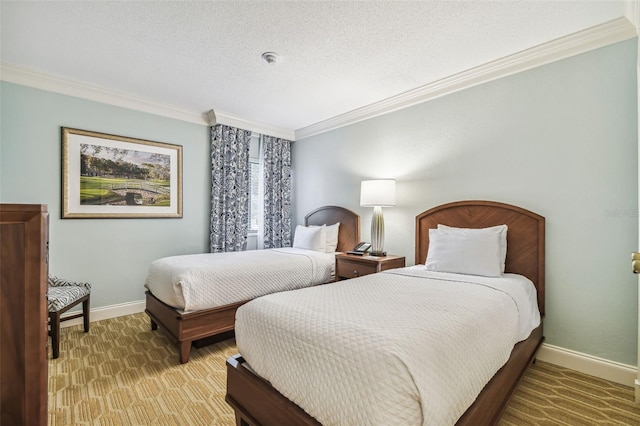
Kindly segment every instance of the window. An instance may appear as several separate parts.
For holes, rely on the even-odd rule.
[[[249,219],[248,228],[249,234],[257,235],[262,221],[261,217],[263,205],[261,185],[263,181],[261,176],[262,170],[260,162],[260,135],[254,132],[251,139],[249,155],[249,194],[250,198],[249,203]]]
[[[250,165],[249,163],[250,171],[250,195],[249,218],[249,232],[258,232],[258,221],[260,209],[260,169],[259,160],[255,158],[250,158]]]

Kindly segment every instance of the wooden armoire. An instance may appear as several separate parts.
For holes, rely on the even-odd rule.
[[[48,278],[48,214],[46,205],[20,204],[0,204],[0,421],[0,425],[47,425],[47,360],[48,318],[46,297]]]

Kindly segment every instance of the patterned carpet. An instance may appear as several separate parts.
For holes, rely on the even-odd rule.
[[[151,332],[147,315],[143,313],[91,323],[90,333],[84,333],[81,326],[62,328],[60,358],[49,360],[49,425],[235,425],[233,413],[224,400],[226,382],[225,359],[237,352],[234,340],[229,340],[200,349],[192,349],[190,363],[179,365],[177,347],[161,332]],[[529,370],[499,424],[503,426],[522,425],[640,425],[640,409],[633,404],[633,389],[541,362],[537,362]]]

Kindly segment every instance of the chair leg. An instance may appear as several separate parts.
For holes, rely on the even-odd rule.
[[[52,349],[52,358],[56,360],[59,356],[60,332],[60,312],[49,312],[50,324],[51,331]]]
[[[89,330],[90,316],[90,299],[88,296],[87,298],[83,303],[83,314],[84,332],[88,332]]]

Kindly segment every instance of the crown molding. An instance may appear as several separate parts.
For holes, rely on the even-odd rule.
[[[63,78],[46,75],[2,62],[0,66],[0,80],[16,84],[111,105],[206,126],[210,126],[219,123],[241,128],[254,132],[287,139],[294,140],[295,135],[293,131],[246,120],[218,111],[210,111],[203,113],[199,111],[190,111],[136,97],[131,95]]]
[[[592,50],[636,37],[637,33],[635,26],[624,16],[606,23],[595,26],[488,63],[450,76],[434,82],[352,111],[297,130],[295,133],[297,141],[312,136],[405,108],[484,83]]]
[[[293,141],[295,140],[295,133],[293,130],[289,130],[261,123],[246,120],[230,114],[217,110],[211,110],[206,113],[209,125],[222,124],[246,130],[249,130],[256,133],[272,136]]]
[[[106,104],[184,121],[202,125],[207,125],[201,112],[194,112],[132,96],[121,92],[90,85],[68,79],[43,74],[9,64],[4,63],[0,65],[0,79],[7,82],[39,89],[47,91],[94,101]]]
[[[487,82],[615,43],[636,37],[638,33],[636,26],[625,17],[617,19],[549,42],[500,59],[453,75],[409,91],[294,131],[248,120],[220,111],[210,112],[190,111],[136,97],[123,93],[63,78],[50,76],[5,63],[0,63],[0,80],[35,88],[161,116],[207,126],[220,123],[294,141],[302,139],[405,108]],[[627,9],[627,13],[634,22],[640,20],[640,2],[633,0]]]

